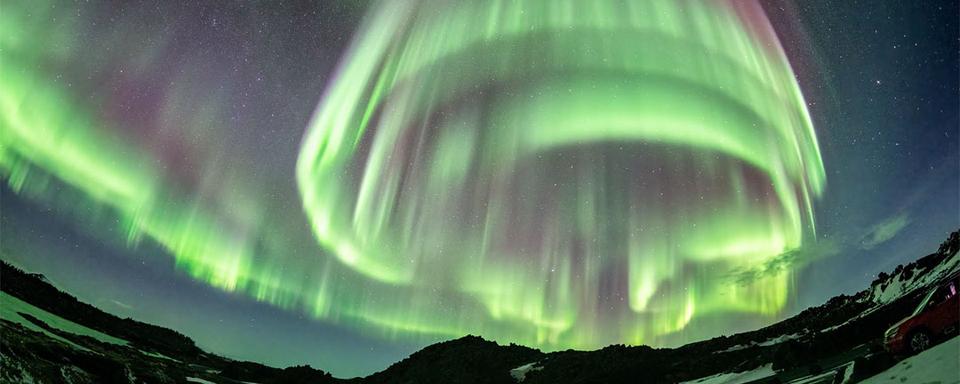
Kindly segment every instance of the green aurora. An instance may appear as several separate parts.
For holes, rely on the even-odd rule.
[[[744,2],[581,2],[489,0],[449,5],[410,1],[375,4],[355,36],[306,131],[295,170],[305,219],[296,221],[259,199],[262,180],[209,165],[199,186],[188,186],[167,171],[164,162],[92,111],[98,100],[82,100],[64,84],[50,81],[49,63],[69,54],[70,25],[39,33],[50,25],[31,25],[32,5],[5,4],[0,16],[0,170],[13,191],[77,216],[101,238],[135,248],[148,241],[166,248],[180,270],[212,286],[389,339],[428,340],[472,334],[549,349],[593,348],[612,343],[654,344],[703,315],[735,313],[775,317],[785,307],[791,291],[792,267],[778,268],[746,283],[730,277],[739,271],[759,269],[801,246],[815,232],[811,204],[823,192],[825,176],[815,134],[796,80],[776,37],[758,5]],[[289,245],[282,233],[299,231],[308,222],[317,246]],[[212,111],[181,128],[201,137],[215,115]],[[191,101],[172,96],[165,101],[172,116]]]
[[[824,172],[811,122],[794,76],[760,9],[723,3],[636,2],[621,10],[612,2],[519,2],[489,1],[454,7],[386,3],[366,22],[317,112],[302,149],[297,171],[305,208],[319,242],[345,264],[374,280],[414,291],[391,305],[364,306],[349,314],[380,326],[422,332],[475,332],[547,347],[592,347],[614,342],[643,343],[654,337],[681,330],[695,316],[712,312],[735,311],[772,315],[786,304],[791,271],[784,269],[742,286],[724,279],[736,270],[758,266],[800,246],[805,234],[813,231],[811,201],[823,190]],[[342,300],[320,293],[320,312],[341,311]],[[438,307],[451,291],[462,297]]]

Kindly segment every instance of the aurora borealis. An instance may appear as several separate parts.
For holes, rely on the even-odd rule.
[[[312,328],[287,357],[271,348],[275,363],[309,361],[340,376],[369,373],[427,343],[468,334],[550,350],[599,348],[615,343],[669,346],[770,323],[857,284],[836,283],[851,274],[865,280],[924,242],[957,225],[957,177],[956,49],[937,46],[936,56],[921,41],[943,39],[933,30],[912,36],[914,53],[893,55],[934,68],[906,73],[907,65],[834,62],[837,57],[858,57],[856,49],[833,53],[831,22],[866,36],[869,32],[821,15],[825,6],[799,9],[745,1],[485,1],[456,3],[383,1],[367,4],[255,3],[214,6],[201,4],[9,2],[0,3],[0,166],[4,178],[2,257],[63,282],[83,299],[124,303],[109,309],[173,327],[226,354],[250,353],[209,336],[209,320],[227,312],[264,320],[248,338],[294,340],[293,329]],[[174,320],[178,296],[216,297],[217,306],[190,305],[190,314]],[[918,23],[934,11],[918,6],[898,13]],[[864,93],[863,102],[894,98],[888,107],[849,101]],[[866,257],[882,249],[899,257]],[[899,83],[898,92],[869,94]],[[902,35],[888,20],[889,36]]]
[[[298,179],[305,207],[318,240],[343,263],[371,279],[411,291],[390,305],[349,304],[351,315],[381,326],[423,332],[481,332],[540,346],[592,348],[615,342],[643,343],[653,337],[681,330],[693,317],[715,310],[772,314],[782,309],[787,298],[789,269],[742,287],[721,282],[734,268],[750,268],[799,247],[806,231],[812,233],[812,200],[821,193],[825,178],[815,135],[798,86],[771,29],[759,8],[726,4],[632,3],[621,9],[615,3],[489,2],[447,7],[393,4],[379,8],[361,29],[310,126],[298,162]],[[343,301],[323,289],[318,312],[343,311]],[[435,304],[449,294],[464,297],[438,309]]]

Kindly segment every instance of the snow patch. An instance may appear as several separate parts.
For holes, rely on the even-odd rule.
[[[811,384],[828,382],[832,382],[832,378],[836,376],[836,372],[831,370],[820,374],[802,377],[788,382],[788,384]]]
[[[523,382],[527,373],[534,371],[542,370],[544,367],[536,365],[540,362],[532,362],[513,369],[510,371],[510,375],[519,382]]]
[[[139,352],[145,355],[160,359],[168,360],[173,362],[182,363],[181,361],[167,356],[159,353],[151,352],[138,349]]]
[[[129,367],[125,365],[124,368],[128,382],[132,384],[136,384],[136,378],[132,371]]]
[[[204,384],[216,384],[216,383],[206,380],[199,378],[191,377],[187,377],[186,380],[188,382]]]
[[[114,337],[73,322],[34,306],[17,298],[5,292],[0,292],[0,318],[21,324],[29,329],[45,333],[56,339],[63,341],[64,339],[43,329],[22,317],[18,313],[26,313],[54,328],[77,335],[88,336],[102,342],[120,345],[128,345],[127,341]],[[67,342],[81,348],[86,349],[71,342]]]
[[[788,335],[782,335],[775,338],[771,338],[759,343],[755,341],[745,345],[743,344],[735,345],[723,350],[719,351],[719,353],[736,351],[748,348],[754,346],[758,346],[765,347],[774,345],[791,340],[797,339],[801,337],[801,333],[796,333]]]
[[[778,337],[769,339],[756,345],[763,346],[770,346],[781,343],[787,341],[797,339],[801,337],[801,334],[797,333],[787,335],[782,335]]]
[[[774,375],[775,373],[772,368],[772,364],[767,364],[750,371],[732,373],[724,373],[684,382],[679,384],[730,384],[745,383],[770,377]]]
[[[855,362],[851,362],[845,367],[843,377],[841,384],[851,383],[851,378],[854,371],[854,368]]]

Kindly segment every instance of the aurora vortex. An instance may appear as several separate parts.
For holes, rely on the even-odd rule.
[[[0,14],[0,173],[14,192],[76,218],[83,230],[131,249],[149,241],[170,254],[179,270],[211,286],[384,338],[429,341],[469,333],[548,349],[593,348],[612,343],[657,344],[701,317],[719,313],[775,317],[788,305],[794,268],[777,260],[807,243],[815,230],[811,205],[823,192],[825,177],[816,137],[794,73],[762,9],[755,2],[482,0],[449,4],[400,0],[373,4],[327,86],[298,151],[293,210],[263,197],[278,177],[240,160],[216,101],[228,93],[191,98],[186,86],[221,70],[216,62],[188,61],[171,81],[148,70],[153,52],[123,46],[137,77],[165,79],[156,107],[157,135],[181,136],[197,165],[187,177],[176,172],[163,145],[136,145],[140,135],[123,120],[93,112],[118,100],[85,100],[77,87],[52,80],[61,70],[88,79],[90,89],[123,88],[123,81],[93,53],[78,48],[70,23],[32,23],[57,7],[11,3]],[[762,270],[746,280],[738,272]]]
[[[722,312],[777,313],[786,304],[791,270],[783,268],[751,281],[730,282],[733,271],[760,265],[799,247],[813,228],[811,202],[823,190],[824,172],[813,128],[795,78],[768,22],[757,4],[674,2],[529,2],[481,1],[455,7],[426,3],[382,3],[361,29],[315,115],[301,149],[297,174],[305,209],[318,241],[344,264],[393,293],[391,302],[342,306],[343,300],[320,293],[320,313],[345,311],[350,317],[398,331],[457,333],[472,332],[547,347],[592,347],[618,342],[643,343],[680,330],[699,314]]]

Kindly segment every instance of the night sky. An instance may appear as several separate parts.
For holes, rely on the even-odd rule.
[[[0,205],[0,257],[26,270],[45,274],[58,287],[109,312],[176,329],[214,353],[281,366],[308,363],[342,378],[375,373],[427,344],[468,334],[550,350],[593,349],[614,343],[671,346],[765,326],[839,294],[862,290],[879,273],[932,252],[950,231],[960,228],[960,169],[957,2],[762,1],[710,2],[371,2],[67,2],[39,0],[0,4],[0,171],[4,180]]]

